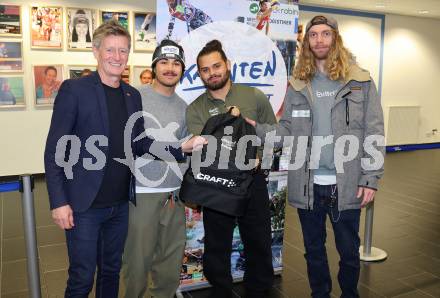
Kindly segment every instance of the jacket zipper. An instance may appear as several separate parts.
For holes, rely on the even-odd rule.
[[[304,195],[306,195],[306,189],[307,191],[307,209],[310,210],[311,210],[310,203],[310,187],[311,171],[312,170],[308,169],[308,162],[306,162],[305,167],[305,172],[308,171],[308,176],[307,183],[308,184],[304,185]],[[307,150],[309,151],[309,159],[310,157],[311,151],[310,147],[310,143],[311,133],[310,136],[308,140],[308,146]]]
[[[305,172],[308,171],[308,175],[307,184],[304,185],[304,197],[306,194],[306,190],[307,192],[307,210],[311,211],[310,200],[310,188],[311,170],[306,168],[308,168],[308,166],[309,162],[306,162],[305,167]],[[312,106],[310,106],[310,122],[311,124],[307,146],[307,150],[309,151],[309,160],[310,162],[311,151],[310,146],[311,148],[310,140],[312,137],[312,127],[313,119],[312,110]],[[312,89],[311,88],[310,84],[306,84],[309,92],[310,98],[310,102],[313,102],[314,98]]]

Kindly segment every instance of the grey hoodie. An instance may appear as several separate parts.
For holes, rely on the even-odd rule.
[[[144,116],[144,124],[147,135],[157,141],[176,142],[180,141],[188,135],[185,118],[185,113],[187,105],[176,93],[169,97],[159,94],[149,85],[144,85],[138,88],[142,98],[142,103],[143,111],[150,115]],[[147,187],[159,189],[180,188],[181,180],[178,174],[180,170],[182,176],[187,167],[186,163],[168,162],[160,160],[151,160],[143,160],[148,163],[140,168],[142,175],[136,175],[136,192],[139,192],[139,187]],[[139,165],[142,161],[142,158],[137,158],[135,162]]]

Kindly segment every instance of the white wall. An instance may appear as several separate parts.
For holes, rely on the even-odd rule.
[[[30,36],[29,9],[33,4],[69,7],[84,7],[104,10],[139,11],[155,11],[156,4],[154,0],[141,1],[127,0],[120,4],[112,3],[107,0],[99,0],[43,1],[31,3],[27,1],[16,0],[12,3],[22,4],[22,19],[23,33],[21,39],[23,43],[24,69],[23,73],[25,85],[26,108],[14,110],[0,110],[0,138],[1,142],[0,149],[0,176],[15,175],[26,173],[44,173],[43,156],[46,138],[50,122],[52,112],[51,108],[34,107],[32,64],[63,64],[66,78],[68,65],[80,64],[91,65],[97,64],[91,52],[54,51],[44,50],[30,50]],[[129,65],[150,65],[152,55],[148,53],[135,53],[131,52],[129,61]],[[66,49],[66,40],[64,40],[64,49]],[[130,23],[130,27],[130,31],[133,23]],[[66,33],[63,38],[66,39]]]
[[[440,20],[396,15],[386,15],[386,22],[384,61],[382,99],[386,113],[389,106],[398,105],[404,106],[411,105],[420,105],[420,118],[418,138],[418,143],[427,143],[440,142],[440,133],[435,135],[429,134],[434,128],[440,129],[440,92],[435,88],[440,87]]]

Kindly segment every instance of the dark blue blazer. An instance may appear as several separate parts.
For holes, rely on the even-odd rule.
[[[83,164],[85,158],[97,163],[96,152],[93,156],[85,147],[86,141],[90,136],[97,135],[109,136],[109,122],[105,92],[98,73],[94,73],[88,76],[77,79],[71,79],[63,82],[54,103],[53,112],[44,155],[46,180],[51,209],[69,204],[73,210],[79,212],[87,210],[93,202],[101,185],[105,169],[105,165],[101,170],[86,170]],[[79,152],[79,159],[72,168],[73,179],[68,180],[63,167],[57,165],[56,158],[61,165],[62,159],[70,162],[76,160],[74,145],[68,146],[67,152],[56,156],[57,144],[59,139],[67,135],[73,135],[79,138],[81,145]],[[142,116],[135,124],[131,134],[132,156],[140,156],[158,146],[152,146],[152,140],[148,138],[133,143],[133,139],[145,130]],[[142,110],[141,96],[136,89],[121,81],[121,85],[127,108],[128,116]],[[179,145],[173,144],[164,148],[178,160],[182,159],[182,153],[180,149],[176,149]],[[135,180],[132,174],[130,187],[127,191],[127,197],[135,203]],[[108,157],[108,146],[97,147]],[[154,157],[161,156],[161,152],[157,153],[153,152]]]

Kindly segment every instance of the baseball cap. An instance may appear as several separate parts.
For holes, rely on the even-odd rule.
[[[333,18],[328,16],[318,15],[314,17],[313,17],[311,21],[310,20],[306,27],[306,34],[312,26],[317,25],[324,24],[329,26],[335,30],[338,30],[338,24],[336,20],[336,19]]]
[[[158,61],[162,59],[165,59],[170,58],[175,59],[181,62],[182,64],[182,68],[185,68],[185,60],[183,48],[175,42],[171,40],[167,39],[163,39],[159,46],[157,46],[153,54],[152,65],[153,68],[157,62]]]

